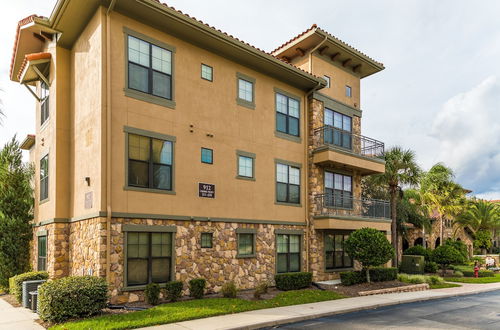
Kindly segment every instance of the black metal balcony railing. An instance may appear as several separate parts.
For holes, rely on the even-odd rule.
[[[360,199],[332,194],[320,194],[315,196],[315,216],[350,216],[368,218],[377,218],[390,219],[391,215],[390,208],[390,202],[382,200],[370,199],[364,198]]]
[[[332,146],[350,151],[356,154],[368,157],[379,158],[383,157],[384,151],[384,143],[371,138],[333,127],[334,126],[323,126],[314,131],[313,145],[316,147],[327,146]]]

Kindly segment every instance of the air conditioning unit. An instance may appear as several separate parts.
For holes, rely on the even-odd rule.
[[[32,281],[24,281],[22,284],[22,306],[26,308],[30,308],[31,310],[31,296],[30,296],[29,292],[38,290],[38,286],[47,281],[45,280],[34,280]]]

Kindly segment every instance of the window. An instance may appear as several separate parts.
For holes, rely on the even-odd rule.
[[[128,186],[146,188],[157,189],[171,191],[172,187],[173,142],[129,133],[128,136]]]
[[[201,248],[212,248],[213,246],[213,233],[201,233]]]
[[[277,234],[277,273],[296,272],[300,271],[301,240],[301,236],[299,235]]]
[[[352,90],[350,86],[346,85],[345,88],[345,92],[347,97],[351,98],[352,96]]]
[[[238,257],[251,257],[255,256],[254,246],[255,234],[253,233],[238,233]]]
[[[236,100],[237,104],[251,109],[255,109],[255,79],[240,73],[236,73],[237,81],[237,96]]]
[[[171,280],[172,254],[172,233],[156,232],[151,233],[145,232],[127,232],[127,285],[145,285],[151,283],[165,283]]]
[[[40,271],[46,271],[46,260],[47,254],[46,256],[47,250],[47,237],[48,236],[44,235],[42,236],[38,236],[38,251],[37,270]]]
[[[162,48],[130,35],[128,37],[128,88],[170,100],[172,100],[172,51]]]
[[[300,110],[300,102],[293,98],[287,96],[280,93],[276,93],[276,130],[280,132],[295,136],[299,136],[300,134],[299,126]]]
[[[327,270],[330,270],[338,268],[349,268],[353,267],[353,261],[351,257],[344,251],[344,244],[345,240],[349,237],[349,233],[335,232],[326,232],[324,241],[325,247],[325,266]]]
[[[342,147],[348,149],[352,149],[352,118],[327,108],[325,108],[324,115],[324,125],[326,126],[324,132],[324,142],[330,144]]]
[[[207,65],[203,64],[201,66],[201,78],[209,81],[213,81],[213,68]]]
[[[42,81],[40,85],[40,100],[41,120],[40,125],[43,125],[46,120],[48,119],[49,115],[49,88],[46,83]]]
[[[40,201],[42,201],[48,199],[49,195],[48,196],[49,190],[49,159],[48,154],[42,158],[40,162]]]
[[[249,178],[253,178],[254,177],[253,170],[253,158],[239,155],[238,158],[238,176],[243,177]]]
[[[300,204],[300,169],[294,166],[278,163],[276,164],[277,178],[276,188],[277,196],[277,202],[291,203],[296,204]]]
[[[325,185],[326,200],[327,206],[331,206],[343,208],[353,208],[352,189],[352,177],[350,176],[325,171],[324,183]]]
[[[330,77],[326,75],[323,76],[323,77],[326,81],[327,83],[326,88],[330,88]]]
[[[201,162],[204,163],[209,164],[213,164],[213,150],[211,149],[205,148],[201,148]]]

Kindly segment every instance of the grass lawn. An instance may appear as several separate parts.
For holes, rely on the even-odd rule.
[[[482,277],[476,278],[466,277],[462,277],[446,278],[446,281],[453,282],[468,283],[479,284],[483,284],[500,282],[500,274],[496,274],[492,277]]]
[[[459,287],[462,285],[451,283],[443,283],[439,284],[430,284],[430,289],[441,289],[446,288]]]
[[[345,297],[337,293],[329,291],[313,290],[301,290],[282,292],[272,299],[266,300],[252,301],[235,298],[211,298],[164,304],[147,310],[123,314],[99,316],[79,321],[65,323],[49,328],[53,329],[129,329],[183,321],[214,316],[268,308],[287,306],[345,298]]]

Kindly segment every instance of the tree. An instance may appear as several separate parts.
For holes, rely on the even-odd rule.
[[[32,236],[31,220],[33,219],[33,193],[31,182],[33,175],[33,170],[31,166],[22,162],[22,154],[16,137],[9,141],[0,152],[0,286],[8,286],[8,278],[23,272],[29,270],[29,249]]]
[[[432,251],[432,261],[436,262],[436,263],[441,265],[442,269],[442,273],[444,274],[447,266],[451,264],[462,264],[465,260],[461,253],[452,246],[450,245],[441,245]]]
[[[383,233],[373,228],[363,228],[352,232],[344,243],[345,250],[349,256],[361,263],[366,270],[367,282],[370,282],[370,277],[369,270],[371,267],[383,265],[389,261],[394,255],[394,249]]]
[[[454,174],[451,168],[447,167],[441,163],[437,163],[426,173],[421,176],[420,187],[422,198],[422,202],[427,206],[430,216],[437,214],[440,226],[440,242],[444,241],[443,235],[444,231],[444,217],[454,218],[463,210],[465,203],[465,190],[458,184],[454,182]]]
[[[390,195],[391,205],[391,216],[392,220],[391,227],[392,244],[396,252],[394,261],[394,265],[397,266],[399,255],[398,251],[397,210],[397,206],[401,185],[416,185],[418,182],[421,170],[417,164],[415,154],[412,150],[404,150],[400,147],[394,147],[385,152],[384,157],[386,163],[385,166],[385,173],[376,175],[372,177],[373,182],[387,187]]]
[[[474,235],[474,241],[473,243],[475,248],[481,249],[481,254],[486,254],[487,250],[491,248],[492,246],[492,235],[490,231],[488,230],[478,230]]]
[[[459,240],[447,239],[445,243],[445,245],[448,245],[453,247],[463,256],[464,260],[467,260],[469,256],[467,247],[465,243]]]
[[[467,226],[475,232],[482,230],[496,230],[500,228],[500,205],[483,200],[473,200],[468,203],[465,212],[462,213],[455,219],[455,223],[461,226]]]

